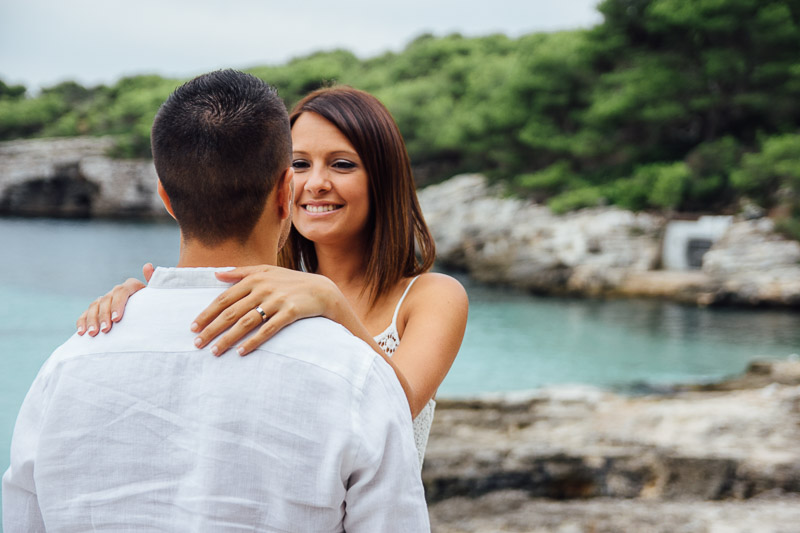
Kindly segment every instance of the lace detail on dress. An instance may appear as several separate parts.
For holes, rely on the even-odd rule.
[[[382,350],[391,357],[396,350],[399,343],[397,336],[396,328],[394,328],[391,324],[386,330],[374,338]]]
[[[413,421],[414,438],[418,453],[420,465],[422,468],[426,447],[432,424],[436,402],[432,398],[428,403]],[[390,325],[381,333],[374,337],[375,340],[385,353],[391,357],[395,352],[400,342],[398,331],[396,325],[396,321],[403,301],[411,287],[418,278],[416,276],[409,284],[398,302]]]

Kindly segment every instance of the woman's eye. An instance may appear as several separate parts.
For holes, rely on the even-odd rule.
[[[292,163],[292,167],[297,170],[304,170],[309,168],[310,164],[306,160],[302,160],[298,159],[299,160],[293,160]]]
[[[346,160],[335,160],[332,165],[333,167],[342,170],[351,170],[356,168],[356,164],[350,161]]]

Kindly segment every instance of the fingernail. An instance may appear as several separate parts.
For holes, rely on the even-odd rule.
[[[202,338],[198,337],[194,339],[194,344],[196,347],[200,347],[202,343]]]
[[[101,330],[106,330],[107,328],[107,323],[105,322],[101,322],[100,327]]]
[[[84,328],[83,326],[79,326],[77,330],[78,334],[83,334],[84,330]]]
[[[193,323],[192,324],[190,328],[191,331],[196,332],[199,330],[199,326],[197,322]]]
[[[212,354],[216,356],[219,355],[219,349],[215,344],[211,349]]]
[[[119,315],[118,314],[115,310],[111,315],[111,319],[112,321],[117,319]]]
[[[245,351],[244,347],[241,347],[241,346],[237,348],[237,351],[240,356],[244,356],[245,355]]]
[[[88,330],[86,330],[90,333],[94,332],[96,328],[94,327],[96,326],[89,326]]]

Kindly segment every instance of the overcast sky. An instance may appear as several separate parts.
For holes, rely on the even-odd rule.
[[[125,75],[147,73],[184,77],[224,67],[245,68],[256,65],[277,64],[312,51],[345,48],[364,58],[389,50],[398,51],[417,35],[428,32],[439,36],[457,32],[470,36],[501,32],[513,37],[532,32],[591,27],[602,20],[596,10],[597,0],[410,0],[385,2],[357,0],[311,1],[235,0],[0,0],[0,78],[9,83],[22,83],[32,89],[72,78],[84,84],[111,83]]]

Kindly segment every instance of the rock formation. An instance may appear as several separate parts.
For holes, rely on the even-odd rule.
[[[480,281],[516,286],[536,293],[663,298],[704,305],[720,304],[769,305],[800,307],[800,244],[777,235],[769,219],[737,220],[703,258],[703,270],[677,271],[660,270],[661,240],[667,220],[662,216],[645,213],[634,213],[614,207],[592,208],[557,216],[546,207],[514,198],[505,198],[480,175],[463,175],[424,189],[419,194],[423,210],[437,245],[437,258],[444,265],[465,271]]]
[[[422,190],[419,195],[423,210],[436,242],[438,259],[449,266],[466,270],[476,279],[491,283],[510,284],[536,292],[574,292],[601,293],[611,286],[617,286],[624,273],[649,271],[655,267],[659,257],[658,234],[664,222],[660,217],[644,213],[637,214],[612,207],[584,210],[557,217],[548,208],[518,199],[498,197],[488,186],[481,175],[463,175]]]
[[[703,258],[703,272],[719,282],[718,299],[735,303],[756,304],[775,302],[800,308],[800,242],[785,239],[774,233],[774,225],[770,219],[763,218],[758,220],[743,221],[733,225],[718,243]]]
[[[152,160],[121,160],[108,157],[107,152],[115,146],[112,138],[78,138],[15,141],[0,143],[0,215],[63,217],[75,218],[102,217],[164,217],[166,214],[156,192],[156,175]]]
[[[422,474],[436,531],[563,531],[566,523],[575,531],[616,532],[795,531],[800,521],[800,423],[800,361],[754,363],[747,375],[702,392],[686,390],[641,397],[627,397],[588,387],[556,387],[522,395],[439,402]],[[738,518],[720,520],[731,511]]]

